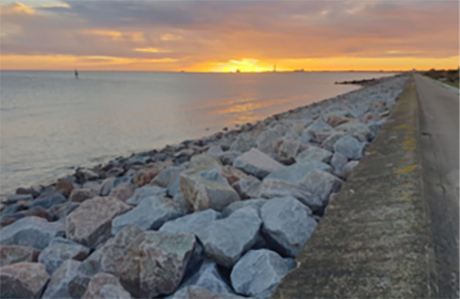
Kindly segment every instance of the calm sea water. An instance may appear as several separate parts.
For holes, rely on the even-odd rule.
[[[72,167],[97,164],[117,156],[130,154],[134,152],[158,148],[188,139],[199,138],[216,132],[225,127],[233,128],[237,124],[252,122],[268,116],[354,90],[360,87],[348,85],[333,85],[338,81],[387,76],[392,75],[384,73],[338,72],[313,73],[217,74],[139,72],[80,72],[80,79],[75,79],[73,72],[41,71],[1,71],[0,110],[1,134],[0,152],[1,156],[0,181],[1,193],[9,192],[19,186],[27,187],[33,184],[50,182],[60,176],[72,172]]]

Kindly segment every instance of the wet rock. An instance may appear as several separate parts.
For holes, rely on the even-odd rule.
[[[125,248],[140,234],[144,231],[134,224],[130,224],[122,229],[116,236],[108,240],[103,246],[99,248],[84,261],[82,265],[82,268],[92,269],[93,272],[103,272],[110,273],[116,276],[118,276],[117,266],[122,257],[123,259]]]
[[[260,216],[260,208],[265,204],[267,200],[266,199],[262,199],[258,198],[260,199],[252,199],[241,201],[236,202],[232,204],[225,208],[222,212],[222,218],[225,218],[229,216],[234,212],[237,210],[244,208],[254,208],[258,213]]]
[[[51,223],[40,217],[31,216],[19,220],[7,227],[3,228],[0,232],[0,245],[17,245],[35,248],[38,250],[42,250],[47,247],[51,240],[58,236],[62,236],[64,234],[65,228],[64,224],[55,222]]]
[[[139,205],[145,198],[149,198],[155,196],[161,197],[165,197],[167,192],[166,188],[162,188],[157,186],[150,187],[152,186],[144,186],[144,187],[136,189],[135,188],[134,195],[126,201],[127,204],[134,205]]]
[[[0,273],[0,298],[40,298],[42,291],[50,277],[46,272],[45,267],[38,263],[19,263],[3,267],[2,266]]]
[[[159,162],[151,164],[149,167],[140,169],[136,172],[133,177],[133,183],[137,188],[142,187],[148,184],[165,168],[172,165],[172,161],[167,161],[163,162]]]
[[[257,198],[259,194],[261,183],[258,179],[253,176],[247,176],[247,177],[240,180],[232,184],[232,186],[237,192],[239,194],[241,199]]]
[[[244,208],[234,212],[228,217],[224,219],[214,221],[207,227],[197,232],[197,236],[203,245],[207,256],[218,264],[230,269],[240,257],[255,244],[259,231],[261,221],[256,210],[251,208]]]
[[[346,134],[342,132],[335,132],[328,136],[321,144],[322,148],[323,148],[329,151],[334,151],[334,144],[340,139],[345,136],[346,136]]]
[[[31,247],[18,246],[16,245],[2,245],[0,248],[0,268],[5,266],[22,262],[37,262],[38,256],[41,252]]]
[[[334,151],[342,154],[348,158],[351,159],[356,160],[361,158],[362,156],[365,145],[365,143],[362,143],[350,136],[345,136],[340,139],[334,144]]]
[[[269,174],[265,179],[276,179],[285,181],[291,183],[295,183],[307,174],[314,169],[320,169],[331,172],[332,168],[327,164],[318,161],[312,160],[314,161],[306,161],[303,163],[296,163],[292,165],[283,167]]]
[[[112,224],[112,234],[116,234],[129,224],[135,224],[140,228],[144,230],[152,229],[157,230],[167,221],[173,220],[186,214],[187,212],[187,208],[172,199],[154,196],[143,198],[140,204],[128,212],[113,219]]]
[[[115,188],[111,190],[108,196],[116,198],[124,202],[125,202],[134,195],[135,190],[135,186],[132,184],[128,182],[124,182],[119,184],[115,187]]]
[[[172,299],[204,299],[202,298],[211,299],[240,299],[245,298],[233,294],[225,293],[219,293],[217,294],[213,293],[206,289],[198,286],[192,285],[194,286],[189,286],[181,289],[176,292],[171,298]]]
[[[117,216],[125,213],[131,209],[130,206],[115,198],[109,197],[97,197],[93,199],[84,201],[81,205],[66,218],[66,237],[70,240],[74,241],[91,248],[94,248],[103,240],[110,236],[111,232],[112,220]]]
[[[249,151],[240,156],[234,161],[233,166],[245,172],[245,173],[253,175],[261,180],[272,172],[284,166],[267,155],[257,149],[253,148]]]
[[[68,240],[61,237],[57,237],[51,241],[49,245],[41,252],[38,258],[38,261],[45,266],[47,272],[51,275],[58,269],[65,260],[72,259],[80,261],[84,260],[90,253],[90,249],[77,243]]]
[[[343,167],[342,172],[342,173],[345,179],[347,179],[351,174],[355,168],[359,163],[359,161],[350,161]]]
[[[148,231],[137,236],[128,247],[120,264],[119,273],[120,281],[122,285],[133,297],[150,298],[160,295],[173,293],[178,287],[183,277],[186,267],[194,248],[196,241],[194,235],[171,234],[173,233]]]
[[[69,282],[74,278],[77,273],[77,269],[81,262],[74,260],[70,259],[63,262],[59,268],[54,272],[48,285],[41,299],[54,299],[71,298],[68,287]]]
[[[220,218],[220,213],[212,209],[206,209],[208,210],[200,211],[175,219],[167,222],[158,230],[173,233],[177,233],[188,234],[192,233],[194,234],[201,229],[205,228],[212,222]]]
[[[261,151],[269,155],[271,155],[276,154],[277,150],[277,146],[278,140],[281,136],[277,131],[271,130],[266,130],[259,135],[256,141],[256,147]]]
[[[34,208],[39,206],[45,209],[48,209],[53,206],[62,203],[66,201],[66,199],[62,194],[58,193],[53,194],[37,198],[30,206],[30,208]]]
[[[192,170],[188,170],[181,173],[180,180],[180,184],[183,196],[188,206],[192,207],[194,211],[205,210],[211,208],[215,210],[220,211],[233,202],[240,200],[238,193],[222,178],[217,174],[213,175],[218,177],[214,178],[210,177],[213,172],[205,173],[198,173]]]
[[[104,273],[97,273],[91,280],[82,298],[85,299],[110,299],[115,298],[126,299],[132,298],[130,294],[122,287],[120,283],[116,277],[110,274]]]
[[[256,142],[252,135],[248,133],[241,133],[232,144],[230,147],[230,151],[246,152],[250,150],[251,148],[255,146]]]
[[[368,141],[370,137],[372,134],[369,129],[368,126],[358,121],[352,121],[343,124],[335,128],[338,131],[342,131],[358,139],[359,141],[364,142]]]
[[[317,169],[312,171],[299,181],[300,184],[304,186],[313,196],[320,198],[325,206],[328,202],[328,198],[331,193],[337,193],[341,187],[344,182],[335,176],[327,172]]]
[[[196,286],[201,287],[211,292],[216,294],[223,293],[233,294],[232,289],[227,284],[224,280],[219,272],[217,264],[211,261],[205,260],[197,272],[195,273],[180,286],[180,289],[190,286]]]
[[[244,153],[231,151],[227,151],[218,155],[218,157],[220,161],[223,165],[233,165],[234,161],[240,156]]]
[[[88,199],[91,199],[97,196],[96,192],[90,189],[73,189],[73,190],[70,195],[69,199],[71,202],[75,202],[80,203]]]
[[[297,155],[296,160],[296,161],[301,163],[311,161],[311,160],[325,163],[329,163],[333,154],[329,151],[318,147],[312,146],[311,146],[306,149]]]
[[[319,209],[323,206],[323,202],[316,196],[310,193],[303,184],[291,183],[284,181],[276,179],[265,179],[261,186],[260,192],[259,196],[263,198],[268,198],[268,199],[280,197],[293,197],[297,199],[312,210],[315,211]]]
[[[317,223],[311,215],[311,210],[293,197],[285,197],[281,198],[273,198],[261,207],[261,215],[263,222],[263,232],[271,248],[284,256],[292,257],[296,257],[306,242],[310,237],[316,227]]]
[[[231,279],[232,285],[236,292],[243,295],[258,298],[269,298],[283,277],[297,266],[294,259],[290,258],[283,258],[275,252],[265,249],[261,249],[259,250],[252,250],[246,253],[236,264],[231,273]]]
[[[15,194],[7,196],[6,203],[8,204],[12,204],[17,202],[21,200],[32,200],[33,198],[34,197],[30,194]]]
[[[347,157],[337,152],[338,153],[334,153],[330,163],[333,168],[333,173],[338,176],[343,177],[342,170],[344,166],[348,161]]]

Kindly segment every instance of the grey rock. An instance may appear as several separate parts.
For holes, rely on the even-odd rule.
[[[233,151],[227,151],[218,155],[218,157],[222,164],[227,165],[233,165],[234,161],[240,156],[244,153]]]
[[[342,131],[358,139],[359,141],[364,142],[368,141],[370,137],[372,134],[367,125],[364,124],[358,121],[352,121],[345,123],[334,128],[338,131]]]
[[[267,199],[253,199],[236,202],[232,204],[225,208],[222,212],[222,218],[225,218],[229,216],[234,212],[237,210],[244,208],[254,208],[258,213],[260,216],[260,208],[266,203]]]
[[[61,237],[57,237],[51,241],[49,245],[41,252],[37,260],[44,265],[48,273],[51,275],[58,269],[65,260],[72,259],[80,261],[84,260],[90,253],[90,249],[77,243],[68,240]]]
[[[134,195],[129,199],[125,202],[128,204],[133,205],[138,205],[146,198],[148,198],[154,196],[165,197],[166,195],[167,190],[164,188],[156,186],[146,186],[139,188],[135,189]]]
[[[77,208],[79,207],[80,203],[72,202],[65,202],[65,203],[52,206],[48,211],[49,215],[50,215],[51,219],[62,219],[64,218],[73,211]]]
[[[266,130],[259,135],[256,141],[256,147],[261,151],[267,154],[272,155],[276,153],[277,149],[277,144],[278,138],[282,137],[281,136],[278,131],[272,130]]]
[[[202,173],[191,170],[188,170],[181,173],[180,180],[182,193],[187,204],[190,207],[195,211],[205,210],[211,208],[215,210],[220,211],[233,202],[240,200],[238,193],[222,178],[214,173],[214,170],[209,172]]]
[[[320,118],[315,121],[309,126],[307,127],[305,131],[310,134],[315,135],[316,132],[327,130],[332,130],[334,129],[321,118]]]
[[[63,236],[65,231],[65,224],[56,222],[52,223],[40,217],[31,216],[23,218],[8,226],[3,228],[0,232],[0,245],[17,245],[35,248],[38,250],[42,250],[48,246],[51,240],[58,236]]]
[[[111,177],[113,178],[108,178],[103,181],[101,185],[100,192],[99,194],[102,196],[108,196],[113,188],[114,188],[115,178]]]
[[[231,287],[229,287],[220,274],[216,263],[207,260],[203,262],[203,263],[197,272],[195,273],[181,285],[179,289],[181,289],[190,286],[198,286],[203,288],[213,293],[228,293],[233,294]]]
[[[187,208],[172,199],[154,196],[143,198],[140,204],[130,211],[113,219],[112,224],[112,234],[116,234],[122,230],[126,226],[130,224],[135,224],[144,230],[152,229],[157,230],[167,221],[173,220],[186,214],[187,212]]]
[[[247,152],[240,156],[234,161],[233,166],[245,172],[245,173],[253,175],[261,180],[272,172],[283,167],[284,166],[267,155],[257,149],[253,148]]]
[[[252,176],[247,176],[247,177],[240,180],[232,184],[232,186],[237,192],[240,196],[241,199],[257,198],[260,190],[261,182],[256,178]]]
[[[263,222],[263,232],[271,248],[272,248],[283,256],[296,257],[313,232],[316,227],[317,223],[311,215],[311,210],[293,197],[285,197],[281,198],[276,198],[272,199],[262,206],[261,210],[261,214]]]
[[[329,163],[333,154],[329,151],[318,147],[312,146],[311,146],[306,149],[298,154],[296,158],[296,162],[300,163],[305,162],[311,161],[311,160],[325,163]]]
[[[122,182],[119,184],[110,191],[109,196],[110,197],[114,197],[124,202],[125,202],[134,195],[135,189],[135,185],[129,182]]]
[[[222,167],[222,163],[216,158],[209,154],[206,153],[202,154],[193,156],[190,160],[189,169],[193,169],[198,172],[207,170],[212,169],[218,169]]]
[[[291,140],[287,138],[283,138],[279,140],[277,150],[279,157],[284,158],[290,159],[291,158],[295,158],[300,151],[302,151],[308,147],[308,145]]]
[[[246,297],[241,297],[233,294],[225,293],[221,293],[215,294],[204,288],[195,285],[182,288],[176,292],[173,296],[166,298],[171,299],[205,299],[203,298],[210,299],[241,299]]]
[[[50,277],[46,272],[44,266],[38,263],[19,263],[3,267],[2,266],[0,273],[0,298],[40,298],[42,291]]]
[[[283,258],[275,252],[265,249],[258,250],[252,250],[246,253],[235,265],[231,273],[231,279],[232,285],[236,292],[243,295],[258,298],[269,298],[283,277],[289,272],[296,267],[296,263],[294,259],[290,258]]]
[[[124,256],[120,263],[119,269],[119,277],[122,285],[133,297],[150,298],[160,295],[165,295],[173,293],[179,286],[194,248],[196,241],[194,235],[173,234],[173,233],[149,231],[140,234],[133,240],[127,248]]]
[[[185,170],[185,167],[177,166],[169,166],[162,170],[150,183],[150,185],[169,189],[169,187],[174,181],[178,180],[181,172]]]
[[[81,262],[74,260],[70,259],[63,262],[59,268],[53,273],[44,293],[41,299],[54,299],[71,298],[68,287],[69,282],[77,275],[77,270]]]
[[[342,170],[344,166],[348,161],[348,158],[338,152],[335,152],[330,162],[333,167],[333,173],[338,176],[343,177]]]
[[[23,262],[37,262],[38,256],[41,252],[31,247],[20,246],[14,245],[2,245],[0,248],[0,267],[2,267],[13,264]]]
[[[345,179],[347,179],[351,174],[355,168],[359,163],[359,161],[351,161],[344,165],[342,172]]]
[[[246,208],[237,210],[228,217],[224,219],[214,221],[207,227],[198,231],[196,234],[203,245],[207,256],[218,264],[230,269],[240,257],[255,244],[261,223],[261,221],[256,210],[251,208]]]
[[[66,198],[60,193],[55,193],[53,194],[37,198],[30,206],[31,209],[35,207],[39,206],[45,209],[47,209],[53,206],[54,205],[62,203],[66,201]]]
[[[27,201],[28,200],[32,200],[33,198],[34,197],[30,194],[15,194],[7,196],[6,203],[8,204],[12,204],[17,202],[21,200]]]
[[[334,151],[342,154],[348,158],[351,159],[356,160],[361,158],[364,150],[365,144],[360,142],[353,137],[349,136],[345,136],[340,139],[334,144]]]
[[[82,187],[84,189],[88,189],[92,190],[97,194],[101,193],[100,192],[101,186],[101,182],[95,181],[87,181],[89,182],[85,182]]]
[[[230,151],[236,151],[243,152],[243,153],[248,151],[257,144],[256,143],[256,142],[252,135],[248,133],[241,133],[232,144],[230,147]]]
[[[340,189],[344,182],[335,176],[327,172],[317,169],[312,171],[299,181],[312,195],[321,199],[324,205],[328,204],[329,195],[332,193],[337,193]]]
[[[308,143],[313,139],[313,137],[310,133],[306,132],[304,133],[303,133],[295,140],[298,142],[307,144]]]
[[[118,279],[114,276],[110,274],[106,273],[98,273],[91,279],[85,292],[81,299],[111,299],[115,298],[126,299],[132,299],[131,295],[122,287]]]
[[[265,179],[261,187],[260,192],[260,197],[269,199],[273,198],[282,197],[292,197],[298,199],[302,203],[307,206],[312,210],[315,211],[323,207],[323,203],[319,197],[312,194],[308,190],[303,184],[291,183],[284,181],[276,179]]]
[[[319,169],[331,172],[332,168],[327,164],[314,160],[312,161],[306,161],[303,163],[296,163],[289,166],[283,167],[269,174],[265,179],[277,179],[292,183],[296,182],[307,174],[311,171],[315,169]]]
[[[333,150],[334,152],[334,144],[340,139],[347,135],[343,132],[335,132],[328,136],[321,144],[322,147],[327,150],[332,152]]]
[[[215,145],[211,146],[208,150],[207,153],[216,157],[217,157],[221,154],[223,153],[222,147],[219,145]]]
[[[220,218],[220,213],[212,209],[207,209],[207,210],[195,212],[195,213],[181,217],[171,221],[167,222],[158,230],[173,233],[178,233],[187,234],[192,233],[194,234],[201,229],[204,229],[214,221]]]

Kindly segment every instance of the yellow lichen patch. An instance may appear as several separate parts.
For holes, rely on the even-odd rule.
[[[402,124],[404,125],[397,126],[392,129],[395,130],[401,130],[408,129],[406,130],[412,129],[414,128],[406,124]]]
[[[370,151],[365,153],[367,154],[365,155],[373,155],[379,153],[376,151]]]
[[[415,143],[416,141],[416,139],[407,139],[409,140],[405,140],[401,142],[402,144]]]
[[[400,174],[412,172],[414,169],[418,167],[417,163],[409,166],[395,171],[395,174]]]
[[[406,146],[405,145],[404,150],[412,150],[416,148],[416,146],[414,145],[408,145],[410,146]]]
[[[409,131],[404,134],[409,135],[413,135],[416,133],[412,131]]]

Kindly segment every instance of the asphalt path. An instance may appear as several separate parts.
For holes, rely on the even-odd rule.
[[[438,293],[439,298],[459,298],[459,189],[459,98],[458,94],[449,89],[444,88],[432,80],[415,74],[415,82],[419,104],[420,122],[423,162],[422,164],[425,196],[427,196],[431,214],[431,225],[435,251]]]

